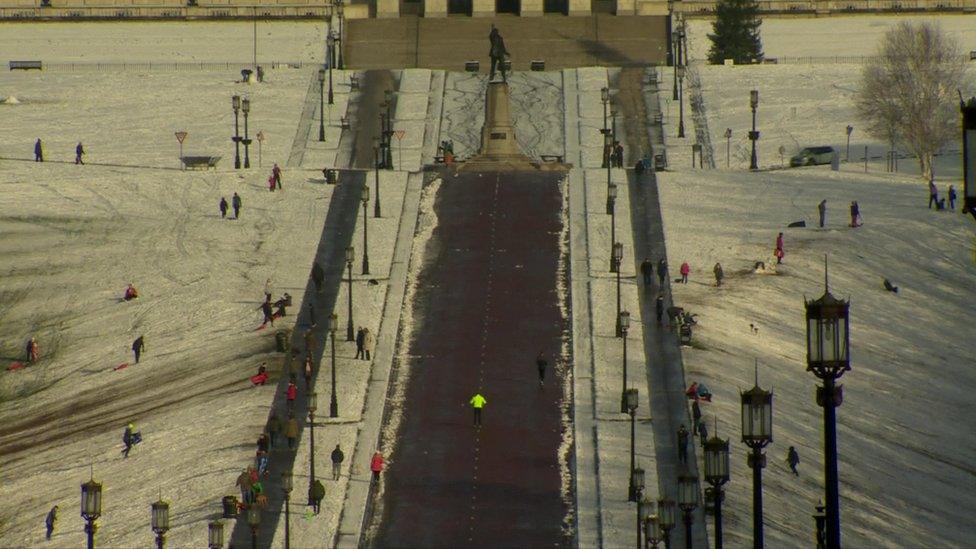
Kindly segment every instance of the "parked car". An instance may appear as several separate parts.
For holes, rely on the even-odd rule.
[[[808,147],[801,149],[797,155],[791,157],[790,162],[791,167],[827,164],[831,164],[833,157],[836,153],[835,148],[828,146],[819,146],[817,147]]]

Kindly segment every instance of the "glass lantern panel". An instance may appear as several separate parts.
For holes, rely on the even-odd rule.
[[[849,361],[848,350],[849,352],[848,344],[849,340],[848,325],[847,319],[841,318],[837,324],[838,356],[838,360],[845,362]]]
[[[814,318],[810,318],[808,321],[807,331],[808,343],[808,362],[822,362],[822,355],[820,345],[820,328],[818,319]]]

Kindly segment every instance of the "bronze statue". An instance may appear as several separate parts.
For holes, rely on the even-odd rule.
[[[500,70],[503,82],[507,82],[506,73],[504,63],[505,58],[509,55],[505,47],[503,39],[498,30],[492,25],[489,37],[490,43],[490,49],[489,54],[491,61],[490,75],[489,79],[494,81],[496,67]]]

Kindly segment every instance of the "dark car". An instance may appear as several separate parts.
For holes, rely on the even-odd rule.
[[[790,158],[790,167],[830,164],[836,152],[833,147],[827,146],[819,146],[817,147],[808,147],[801,149],[797,155]]]

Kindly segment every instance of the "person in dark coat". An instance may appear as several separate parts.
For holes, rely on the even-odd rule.
[[[645,258],[642,262],[640,267],[641,273],[643,277],[643,282],[645,286],[649,286],[652,284],[653,272],[653,264],[649,258]]]
[[[272,175],[274,183],[277,189],[282,189],[281,180],[281,170],[277,163],[275,163],[272,170]],[[274,187],[271,189],[274,190]]]
[[[333,480],[339,480],[340,476],[341,465],[344,460],[344,454],[339,444],[337,444],[335,448],[331,453],[332,471]]]
[[[677,432],[677,438],[679,461],[682,463],[687,463],[687,455],[689,432],[683,424],[682,424]]]
[[[883,282],[884,287],[887,291],[895,293],[898,293],[898,287],[893,285],[890,281],[889,279],[885,278]]]
[[[663,256],[658,263],[658,272],[659,284],[663,289],[667,276],[668,271],[667,262]]]
[[[656,313],[656,317],[658,325],[661,325],[663,317],[664,309],[664,299],[663,295],[659,294],[656,299],[655,303]]]
[[[134,429],[133,424],[129,423],[126,427],[124,431],[122,439],[123,439],[124,448],[122,452],[124,457],[127,458],[130,451],[132,447],[135,443],[134,436]]]
[[[257,450],[267,452],[269,449],[269,437],[267,433],[262,433],[259,437],[257,441]]]
[[[241,199],[238,194],[238,193],[234,192],[232,199],[232,205],[234,212],[235,219],[239,219],[239,213],[242,207],[242,203]]]
[[[704,420],[700,420],[700,421],[696,423],[697,427],[697,433],[700,439],[701,444],[704,444],[708,437],[708,432],[706,423]]]
[[[546,369],[548,362],[545,355],[544,351],[540,351],[536,359],[537,368],[540,388],[544,387],[544,380]]]
[[[826,200],[827,199],[823,199],[818,205],[819,221],[819,227],[822,228],[825,226],[827,209]]]
[[[140,335],[136,340],[134,340],[131,347],[134,354],[135,362],[137,365],[139,362],[142,354],[145,350],[144,336]]]
[[[276,411],[272,410],[268,423],[269,441],[269,448],[273,448],[276,446],[278,437],[282,430],[282,425],[280,420],[277,415]]]
[[[623,162],[624,150],[621,144],[617,142],[615,147],[614,152],[616,163],[616,168],[623,168]]]
[[[289,449],[293,449],[298,435],[298,424],[293,414],[289,414],[285,429],[285,435],[287,439]]]
[[[60,508],[56,505],[51,508],[45,519],[46,531],[46,539],[50,540],[56,525],[58,509]]]
[[[856,201],[852,201],[850,207],[851,227],[858,227],[862,224],[860,219],[859,206]]]
[[[270,322],[271,326],[274,326],[274,315],[272,307],[270,300],[265,300],[259,308],[262,312],[264,316],[262,326]]]
[[[312,277],[315,288],[317,293],[321,291],[324,280],[324,270],[318,262],[314,262],[312,269]]]
[[[320,513],[320,506],[325,494],[325,489],[320,480],[316,479],[311,489],[311,496],[313,511],[316,515]]]
[[[938,210],[938,191],[936,186],[934,180],[930,180],[928,185],[929,189],[929,197],[928,208],[931,209],[934,202]]]
[[[693,423],[697,425],[701,419],[702,416],[698,399],[694,399],[692,405],[692,411]]]
[[[43,149],[42,142],[40,138],[38,138],[35,143],[34,150],[35,162],[44,162],[43,155]]]
[[[221,197],[219,204],[219,209],[221,214],[221,218],[226,218],[227,213],[228,209],[228,204],[225,198]]]
[[[790,446],[788,451],[787,462],[795,476],[799,476],[797,469],[797,467],[800,461],[798,454],[794,446]]]
[[[957,194],[954,185],[950,185],[948,189],[948,193],[949,206],[950,210],[954,210],[955,202],[957,198]]]
[[[358,327],[356,334],[355,340],[356,344],[356,352],[355,359],[365,359],[364,345],[365,341],[365,332],[362,327]]]
[[[722,282],[724,278],[724,272],[721,264],[717,262],[714,267],[713,270],[716,282],[716,286],[721,286]]]
[[[79,142],[76,147],[76,153],[75,164],[80,165],[84,164],[83,160],[82,158],[84,154],[84,150],[83,146],[81,142]]]

